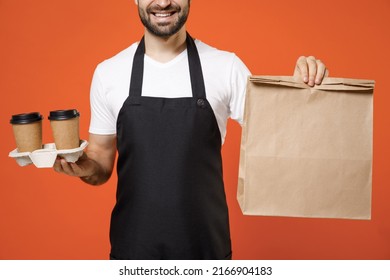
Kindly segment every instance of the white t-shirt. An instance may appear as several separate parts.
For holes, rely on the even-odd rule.
[[[223,143],[226,133],[226,124],[229,117],[242,124],[247,78],[251,74],[242,61],[233,53],[218,50],[198,40],[195,40],[201,62],[206,92],[206,97],[212,107],[218,123]],[[116,122],[120,110],[129,93],[131,72],[133,59],[138,43],[134,44],[111,58],[104,61],[97,66],[93,77],[90,96],[91,108],[91,121],[89,131],[90,133],[103,135],[116,134]],[[192,94],[188,64],[187,49],[172,60],[166,63],[160,63],[145,55],[144,62],[144,70],[142,96],[164,97],[168,98],[185,97],[191,97]]]

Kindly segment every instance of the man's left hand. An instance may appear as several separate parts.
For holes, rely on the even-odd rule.
[[[321,60],[317,59],[313,56],[304,57],[306,56],[300,56],[297,61],[294,73],[294,77],[301,78],[305,84],[306,82],[310,86],[318,85],[322,83],[323,78],[328,76],[329,72],[325,65]]]

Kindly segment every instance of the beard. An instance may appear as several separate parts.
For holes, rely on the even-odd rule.
[[[151,6],[146,9],[146,11],[138,7],[138,10],[141,21],[147,30],[156,36],[161,37],[169,37],[175,34],[183,27],[187,20],[189,12],[190,0],[187,6],[182,8],[176,4],[172,4],[162,9],[156,6]],[[150,17],[152,13],[159,12],[163,12],[166,11],[173,12],[177,13],[178,17],[175,22],[159,23],[152,23]]]

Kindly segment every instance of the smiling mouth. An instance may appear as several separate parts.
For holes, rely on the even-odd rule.
[[[152,12],[151,14],[155,16],[155,17],[162,18],[166,18],[171,16],[175,14],[177,12]]]

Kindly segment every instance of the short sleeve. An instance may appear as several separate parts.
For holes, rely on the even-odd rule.
[[[116,119],[113,114],[111,107],[107,100],[106,91],[99,74],[99,65],[95,70],[91,84],[90,95],[91,119],[90,123],[89,132],[95,134],[100,134],[105,135],[116,134]]]
[[[232,65],[231,76],[231,97],[229,107],[230,105],[230,118],[236,121],[242,126],[243,120],[244,110],[245,98],[247,82],[248,78],[251,74],[249,70],[243,62],[242,62],[236,55]]]

